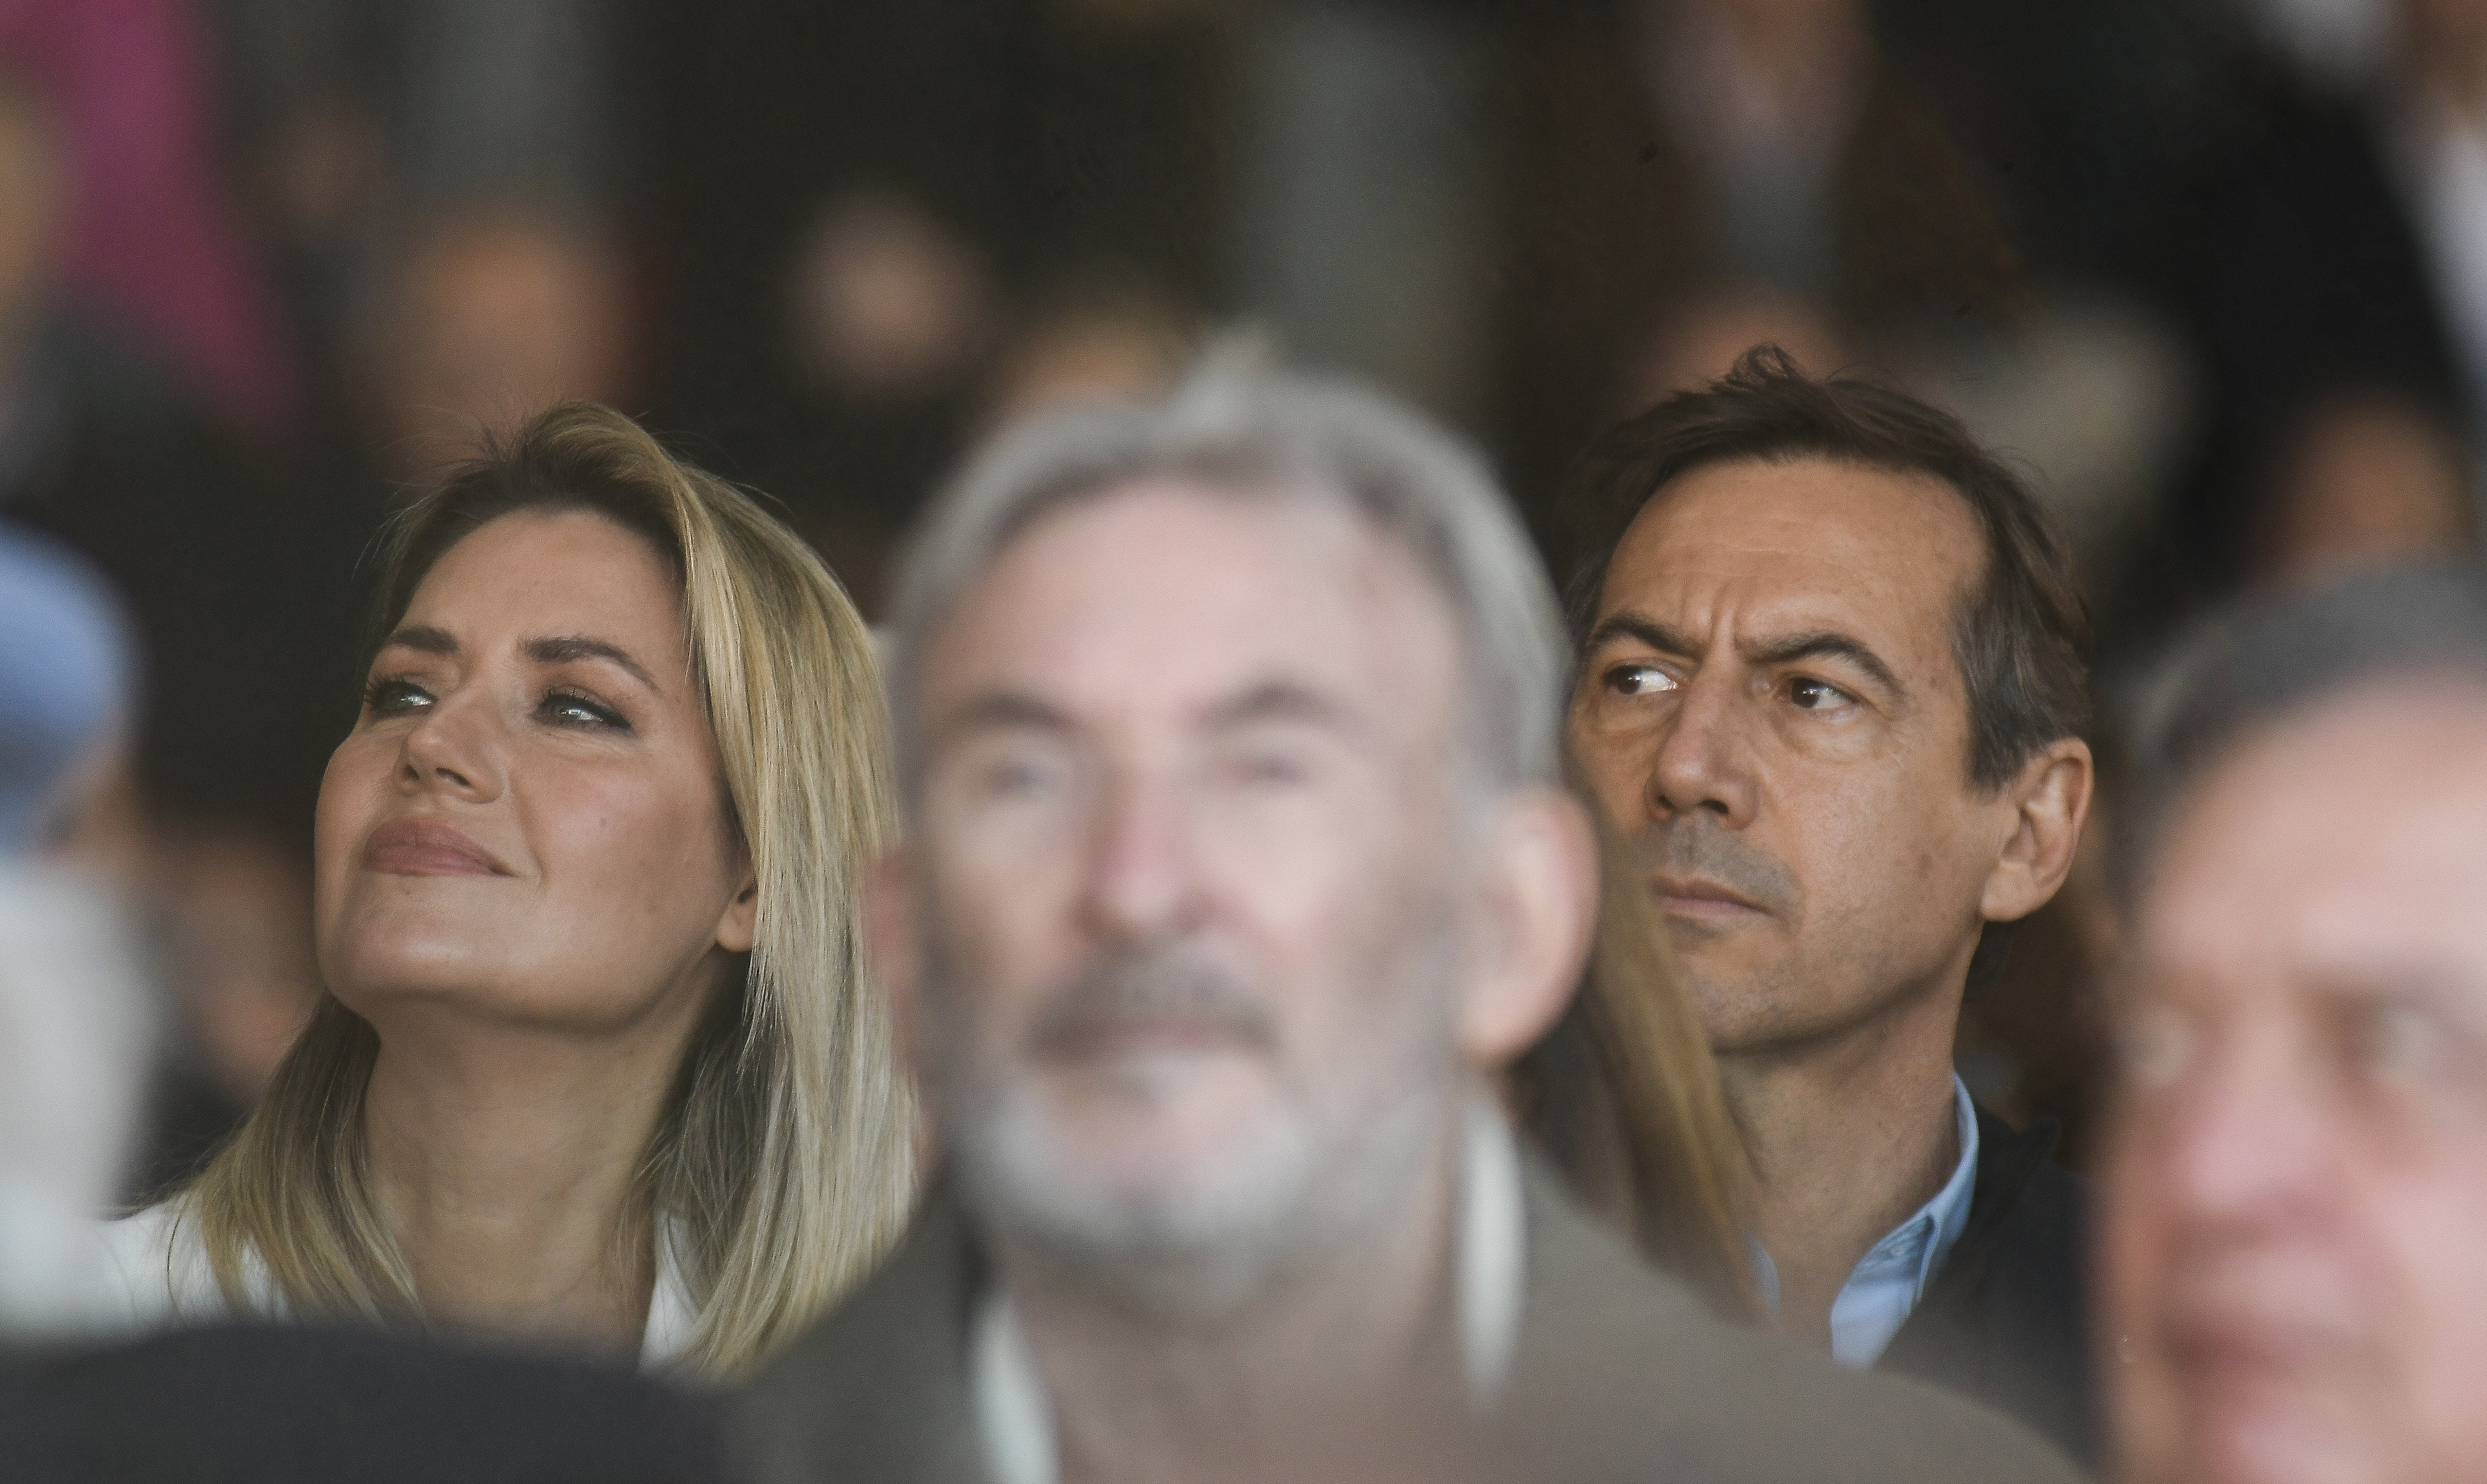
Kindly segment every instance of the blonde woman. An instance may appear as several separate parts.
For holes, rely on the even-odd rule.
[[[361,713],[324,774],[317,820],[315,925],[328,993],[243,1130],[188,1189],[110,1231],[142,1315],[247,1313],[421,1324],[576,1343],[723,1379],[749,1369],[862,1275],[902,1226],[910,1196],[912,1109],[879,1002],[862,983],[856,875],[890,837],[892,808],[883,701],[866,629],[832,577],[801,542],[742,494],[675,459],[621,414],[576,402],[544,413],[509,447],[451,477],[397,528],[382,585],[381,626]]]

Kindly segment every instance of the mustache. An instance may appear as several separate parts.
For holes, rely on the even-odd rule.
[[[1035,1018],[1029,1030],[1029,1046],[1043,1057],[1074,1057],[1105,1034],[1133,1024],[1178,1024],[1218,1034],[1259,1051],[1276,1047],[1276,1019],[1263,997],[1234,974],[1183,950],[1160,948],[1114,956],[1104,961],[1055,994]]]
[[[1651,824],[1632,836],[1633,854],[1645,874],[1706,878],[1733,892],[1768,914],[1788,916],[1801,900],[1802,890],[1789,868],[1714,821],[1706,812],[1694,812]]]

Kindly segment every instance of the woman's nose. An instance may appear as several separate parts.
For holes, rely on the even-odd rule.
[[[406,734],[402,756],[402,778],[410,787],[445,789],[481,802],[499,795],[503,778],[496,728],[479,701],[452,696],[436,702]]]

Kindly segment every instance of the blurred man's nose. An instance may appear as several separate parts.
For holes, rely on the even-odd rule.
[[[2305,1057],[2276,1028],[2236,1031],[2207,1047],[2181,1085],[2143,1115],[2159,1126],[2140,1135],[2153,1152],[2154,1180],[2182,1220],[2235,1234],[2288,1222],[2319,1199],[2337,1172],[2331,1168],[2333,1102]]]
[[[1138,770],[1118,770],[1098,805],[1084,895],[1090,929],[1108,941],[1143,942],[1182,929],[1196,910],[1200,885],[1181,783],[1171,777]]]
[[[1700,811],[1712,813],[1728,828],[1741,829],[1751,821],[1759,803],[1752,765],[1749,704],[1733,674],[1703,670],[1686,682],[1677,709],[1652,760],[1645,803],[1653,819],[1662,821]]]

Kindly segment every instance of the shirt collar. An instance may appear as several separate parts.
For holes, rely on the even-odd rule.
[[[1918,1303],[1966,1228],[1973,1200],[1979,1140],[1976,1107],[1957,1073],[1952,1080],[1959,1160],[1943,1186],[1914,1213],[1876,1242],[1858,1261],[1833,1302],[1830,1323],[1833,1356],[1845,1363],[1864,1367],[1876,1361]],[[1774,1262],[1758,1242],[1748,1240],[1747,1249],[1765,1305],[1775,1312],[1779,1290]]]
[[[1482,1402],[1496,1393],[1508,1372],[1524,1304],[1525,1211],[1519,1156],[1513,1135],[1500,1111],[1480,1097],[1467,1110],[1458,1219],[1459,1234],[1455,1264],[1463,1360],[1471,1393]],[[968,1339],[968,1388],[983,1452],[995,1484],[1058,1484],[1059,1457],[1048,1404],[1011,1302],[996,1285],[977,1301]]]

